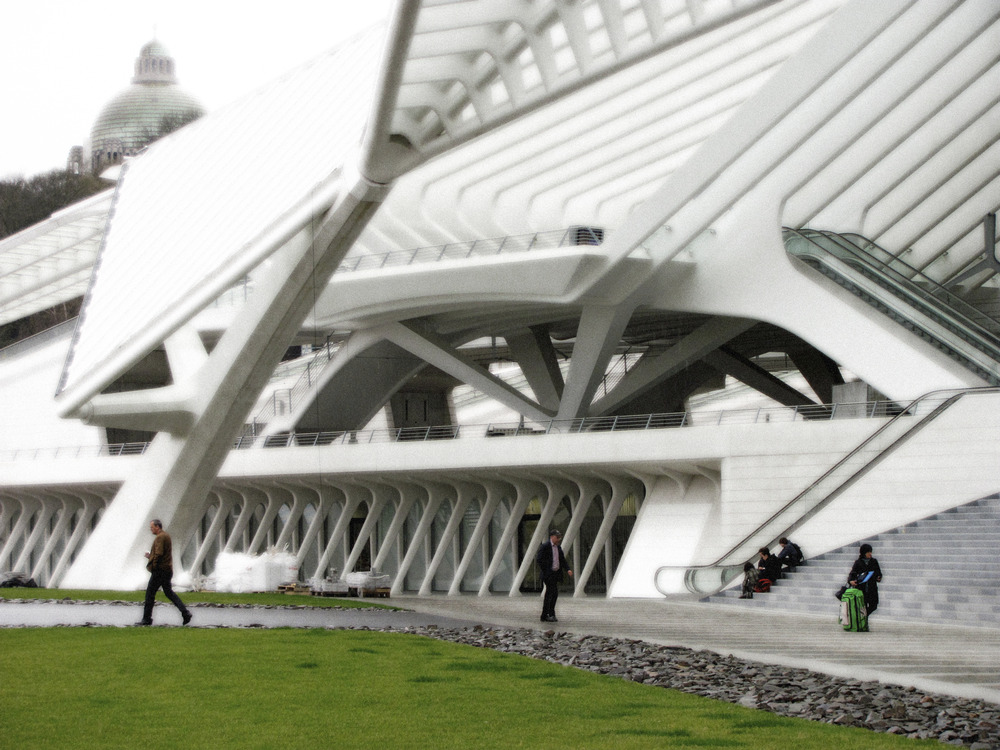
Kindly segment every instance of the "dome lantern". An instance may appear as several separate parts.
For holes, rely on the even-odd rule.
[[[139,56],[135,61],[135,73],[132,79],[132,84],[147,84],[154,83],[176,84],[177,80],[174,71],[174,61],[165,47],[157,41],[153,40],[142,47]]]

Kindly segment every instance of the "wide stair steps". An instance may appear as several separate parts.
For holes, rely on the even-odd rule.
[[[965,625],[1000,628],[1000,497],[991,497],[976,501],[812,558],[774,585],[769,593],[756,594],[752,600],[739,600],[740,583],[703,601],[836,616],[839,605],[833,594],[844,583],[862,543],[870,543],[883,573],[883,582],[879,585],[880,603],[874,618]]]

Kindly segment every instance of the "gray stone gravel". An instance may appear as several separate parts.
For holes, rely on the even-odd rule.
[[[393,611],[375,608],[333,608],[322,610],[336,615],[333,623],[318,626],[334,629],[352,629],[415,634],[535,658],[654,686],[665,687],[783,715],[923,739],[934,739],[946,744],[978,750],[1000,750],[1000,705],[983,701],[953,697],[878,682],[846,679],[808,670],[768,664],[703,650],[653,644],[646,641],[521,628],[476,625],[456,626],[455,621],[444,617],[441,625],[408,623],[405,617],[397,620]],[[300,612],[317,609],[304,605],[225,605],[193,603],[191,609],[247,610]],[[4,600],[8,603],[83,603],[73,600]],[[292,617],[285,627],[318,627]],[[136,602],[107,601],[99,604],[136,607]],[[65,622],[52,625],[95,626],[94,622]],[[242,618],[241,627],[268,627]],[[200,627],[233,627],[221,621]]]
[[[484,648],[513,653],[656,686],[665,687],[783,715],[923,739],[935,739],[943,743],[980,750],[1000,750],[1000,706],[987,702],[950,697],[872,681],[847,680],[807,670],[765,664],[723,655],[710,651],[657,645],[642,641],[526,629],[477,627],[466,628],[408,628],[403,631]]]

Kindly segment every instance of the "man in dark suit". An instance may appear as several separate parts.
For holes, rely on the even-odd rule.
[[[555,615],[555,607],[558,594],[558,587],[563,577],[563,570],[569,577],[573,575],[568,566],[565,556],[561,547],[562,533],[556,529],[551,529],[549,541],[542,544],[536,558],[540,568],[541,578],[545,588],[541,618],[541,622],[557,622]]]

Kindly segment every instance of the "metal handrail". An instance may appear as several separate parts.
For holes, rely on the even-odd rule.
[[[666,571],[685,571],[684,582],[690,592],[704,596],[722,589],[738,575],[747,559],[740,559],[738,563],[728,562],[748,545],[752,547],[760,541],[762,533],[783,515],[803,501],[828,478],[899,423],[903,417],[916,415],[919,405],[932,399],[943,399],[930,412],[886,446],[880,448],[874,456],[790,523],[777,532],[769,533],[766,539],[766,546],[770,547],[781,537],[789,534],[827,505],[895,449],[964,396],[1000,392],[1000,388],[990,387],[969,389],[947,389],[931,392],[914,400],[820,476],[727,550],[712,563],[697,565],[661,565],[654,574],[654,586],[661,595],[668,596],[659,586],[659,575]],[[712,591],[694,589],[693,580],[697,572],[719,570],[719,581]],[[939,394],[950,394],[945,397]]]
[[[111,444],[76,446],[60,446],[48,448],[23,448],[0,451],[0,460],[9,462],[25,460],[62,458],[84,458],[130,456],[143,455],[150,444],[149,442],[128,442]]]
[[[268,447],[321,446],[338,444],[404,442],[426,440],[634,431],[742,424],[785,423],[797,421],[828,421],[836,418],[878,418],[897,413],[901,407],[894,401],[882,400],[836,404],[813,404],[785,407],[754,408],[713,411],[658,413],[556,420],[505,422],[470,425],[444,425],[387,429],[330,431],[309,433],[282,433],[266,437],[252,434],[243,435],[234,440],[233,447],[237,449]],[[0,461],[24,460],[34,457],[55,458],[80,456],[87,457],[102,455],[135,455],[144,452],[149,442],[110,445],[43,448],[24,448],[0,451]]]

